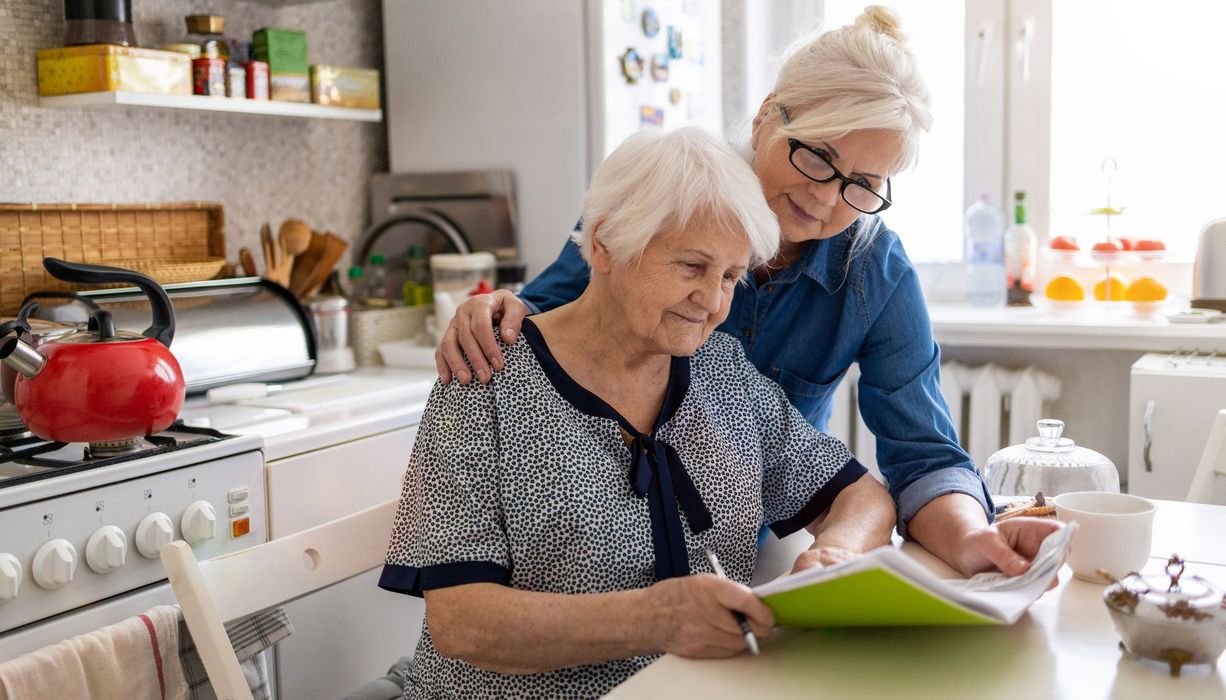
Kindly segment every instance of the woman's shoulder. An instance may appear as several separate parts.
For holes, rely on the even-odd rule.
[[[710,336],[697,350],[691,358],[691,374],[694,379],[700,380],[713,377],[719,379],[727,376],[730,371],[738,371],[745,357],[743,347],[739,340],[727,333],[720,331],[713,331]]]
[[[862,294],[870,316],[874,317],[889,303],[910,303],[922,300],[917,271],[907,254],[902,240],[896,232],[887,226],[879,216],[872,216],[865,221],[858,235],[870,237],[870,242],[865,250],[854,251],[851,263],[856,287]],[[898,294],[901,289],[904,293]]]

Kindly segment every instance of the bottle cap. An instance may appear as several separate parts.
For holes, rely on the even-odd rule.
[[[356,279],[362,277],[362,270],[361,266],[357,265],[353,265],[349,267],[348,274],[349,279]]]
[[[370,256],[369,261],[372,264],[376,265],[380,265],[384,264],[385,260],[384,255],[380,254],[374,254]]]
[[[408,249],[406,255],[410,258],[426,258],[426,251],[424,245],[418,244],[412,244]]]

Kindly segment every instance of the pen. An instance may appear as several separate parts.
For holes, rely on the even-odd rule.
[[[755,656],[759,655],[759,648],[757,640],[749,625],[745,616],[741,613],[737,611],[733,611],[749,650]],[[705,553],[707,559],[710,564],[713,571],[719,578],[727,579],[726,573],[712,550],[706,548]]]

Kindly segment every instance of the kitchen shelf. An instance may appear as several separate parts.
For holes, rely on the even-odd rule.
[[[1085,310],[1054,310],[1041,307],[980,309],[955,304],[930,304],[929,311],[935,339],[944,346],[961,347],[1058,348],[1084,350],[1127,350],[1151,352],[1168,352],[1176,349],[1226,352],[1226,323],[1177,324],[1158,314],[1142,314]]]
[[[339,107],[303,103],[239,99],[216,96],[180,95],[118,91],[39,97],[40,106],[65,108],[103,106],[132,106],[241,113],[304,118],[315,118],[373,122],[382,122],[382,110]]]

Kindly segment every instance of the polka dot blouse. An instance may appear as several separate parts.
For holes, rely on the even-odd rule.
[[[781,537],[803,528],[828,507],[841,490],[866,472],[841,442],[814,429],[790,404],[783,391],[754,368],[735,339],[717,331],[691,358],[673,358],[665,401],[651,434],[640,434],[609,406],[571,379],[556,361],[532,320],[525,320],[521,343],[503,349],[506,368],[487,385],[435,384],[410,459],[380,587],[420,597],[425,590],[485,581],[524,590],[565,594],[601,593],[648,587],[662,578],[709,571],[703,549],[715,551],[730,578],[748,584],[754,568],[757,532],[764,521]],[[432,645],[428,608],[426,624],[407,678],[406,696],[481,698],[592,697],[603,695],[656,658],[645,656],[527,675],[500,674],[440,655]],[[619,427],[634,439],[627,445]]]

